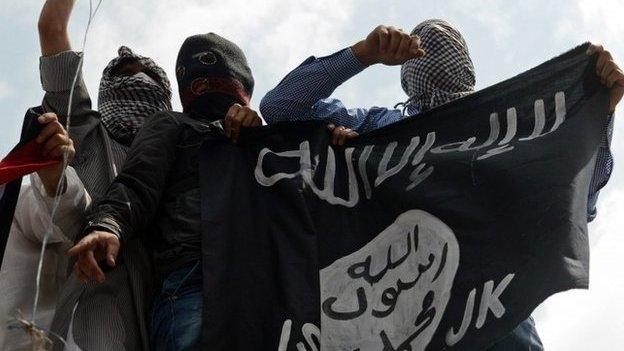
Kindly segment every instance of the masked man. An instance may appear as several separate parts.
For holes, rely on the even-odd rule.
[[[393,27],[378,26],[363,40],[348,48],[329,56],[320,58],[310,57],[290,73],[262,99],[260,110],[267,123],[298,120],[322,120],[330,123],[328,127],[333,131],[333,143],[339,145],[361,133],[365,133],[406,118],[414,117],[423,112],[470,94],[474,91],[475,73],[466,43],[459,31],[445,21],[435,19],[422,22],[409,34]],[[347,108],[337,99],[329,98],[337,87],[369,66],[378,63],[389,65],[401,65],[401,85],[408,97],[407,101],[392,108],[379,107],[365,108]],[[593,46],[587,54],[600,53],[596,71],[603,83],[613,90],[610,109],[612,113],[624,92],[624,75],[607,51],[598,46]],[[490,351],[544,350],[536,331],[533,320],[530,318],[518,326],[510,335],[492,347]],[[611,172],[612,160],[608,145],[611,135],[607,135],[599,155],[588,201],[588,220],[593,219],[598,191],[606,182]]]
[[[96,202],[102,197],[124,163],[131,143],[146,120],[155,112],[170,109],[171,90],[166,74],[153,60],[136,54],[126,47],[118,49],[118,56],[112,60],[104,70],[100,84],[98,103],[98,111],[94,110],[80,70],[81,53],[72,51],[67,28],[75,0],[46,0],[39,19],[39,34],[42,56],[40,60],[41,83],[45,93],[42,105],[45,110],[57,114],[61,122],[65,124],[71,95],[71,121],[69,133],[75,145],[76,155],[71,164],[90,197]],[[94,351],[101,350],[145,350],[149,348],[146,321],[151,290],[151,260],[141,241],[128,241],[116,267],[110,269],[107,282],[83,284],[73,275],[69,277],[60,294],[51,328],[54,333],[66,339],[68,348]],[[63,216],[81,221],[80,228],[86,221],[83,211],[77,207],[72,211],[63,212]],[[56,338],[51,338],[55,341],[54,350],[62,350],[66,346]]]
[[[104,280],[105,276],[97,262],[106,262],[113,267],[120,247],[125,250],[126,242],[139,238],[153,244],[157,273],[164,279],[153,306],[151,328],[152,348],[156,350],[200,350],[202,317],[203,298],[202,283],[204,277],[209,280],[210,272],[202,272],[200,208],[211,204],[201,204],[198,163],[200,147],[206,139],[221,138],[218,120],[225,119],[225,133],[236,142],[240,126],[261,126],[259,115],[247,106],[253,90],[254,81],[244,53],[233,43],[215,34],[209,34],[188,37],[179,51],[176,71],[184,113],[162,112],[153,116],[138,134],[133,144],[124,167],[101,202],[96,205],[85,232],[89,234],[70,250],[70,254],[79,256],[74,273],[83,281]]]

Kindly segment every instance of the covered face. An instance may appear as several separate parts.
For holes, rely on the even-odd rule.
[[[98,108],[102,118],[102,122],[111,135],[118,141],[125,144],[130,144],[137,133],[147,119],[156,112],[164,110],[171,110],[171,92],[170,83],[164,70],[155,63],[152,59],[135,54],[128,48],[123,46],[118,49],[118,56],[110,62],[104,70],[100,84],[98,100]],[[126,72],[129,66],[132,71]]]
[[[254,85],[254,80],[245,55],[237,45],[213,33],[195,35],[186,39],[179,51],[176,66],[176,75],[178,82],[180,96],[184,112],[193,117],[209,120],[223,119],[231,106],[235,103],[247,105],[250,101]]]
[[[410,102],[424,111],[449,102],[469,94],[474,91],[475,79],[474,69],[465,40],[459,32],[448,23],[442,20],[433,19],[422,22],[414,28],[411,35],[418,35],[421,39],[421,46],[426,52],[425,57],[410,60],[404,63],[401,70],[401,78],[402,88],[410,98]]]

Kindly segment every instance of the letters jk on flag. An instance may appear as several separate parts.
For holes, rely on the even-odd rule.
[[[248,131],[239,147],[225,142],[206,143],[201,159],[203,250],[205,305],[204,344],[212,350],[483,350],[510,332],[549,295],[572,288],[588,287],[587,200],[597,150],[606,133],[608,92],[595,78],[593,59],[585,55],[586,44],[518,76],[437,109],[362,136],[344,147],[332,146],[323,124],[309,123],[279,125]]]

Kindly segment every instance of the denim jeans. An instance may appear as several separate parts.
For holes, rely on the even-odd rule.
[[[168,351],[199,350],[201,342],[202,312],[203,297],[202,288],[202,273],[201,264],[199,260],[195,263],[171,273],[165,278],[160,292],[154,303],[150,328],[151,349],[158,351]]]
[[[511,333],[487,350],[489,351],[544,351],[542,343],[538,335],[533,318],[530,317],[518,325]]]

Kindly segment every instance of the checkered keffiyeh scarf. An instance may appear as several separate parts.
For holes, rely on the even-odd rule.
[[[134,137],[147,118],[156,112],[164,110],[171,110],[171,90],[169,81],[164,70],[155,63],[152,59],[135,54],[128,48],[123,46],[118,49],[119,56],[111,61],[104,70],[99,89],[98,108],[102,118],[102,122],[106,128],[117,141],[127,145],[131,143]],[[119,65],[130,59],[136,60],[148,70],[159,77],[160,84],[156,84],[152,81],[139,76],[111,76],[111,71]]]
[[[401,71],[401,78],[402,88],[410,98],[405,104],[414,104],[423,112],[474,92],[475,76],[473,64],[470,58],[466,43],[460,33],[448,23],[442,20],[434,19],[422,22],[412,31],[411,35],[418,35],[421,40],[421,46],[427,54],[422,58],[413,59],[403,63]]]

